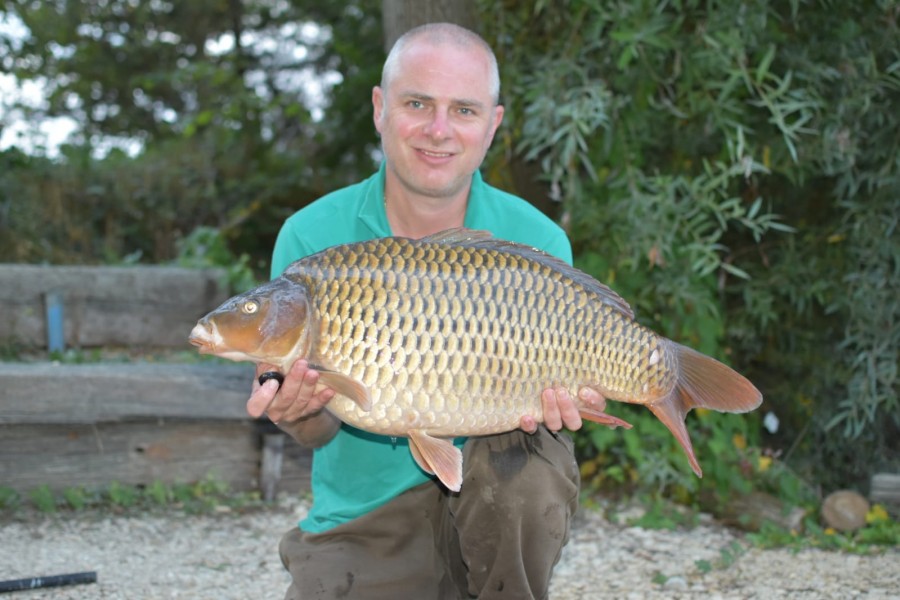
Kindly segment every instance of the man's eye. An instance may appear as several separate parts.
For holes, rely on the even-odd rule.
[[[415,108],[416,109],[421,108],[423,107],[423,103],[417,100],[410,100],[408,104],[411,108]]]

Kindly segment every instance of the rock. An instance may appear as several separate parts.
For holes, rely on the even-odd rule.
[[[806,513],[802,508],[796,507],[790,508],[778,498],[769,493],[755,491],[748,494],[735,497],[725,508],[720,516],[723,522],[731,526],[738,527],[748,531],[758,531],[764,523],[769,522],[789,531],[799,531],[802,525],[802,520]]]
[[[674,576],[667,579],[663,586],[663,588],[667,590],[678,591],[683,591],[688,589],[688,585],[686,580],[682,577],[678,576]]]
[[[822,517],[827,526],[839,531],[847,532],[856,530],[865,526],[866,522],[865,518],[870,508],[869,502],[860,494],[852,490],[838,490],[826,497],[821,510]]]

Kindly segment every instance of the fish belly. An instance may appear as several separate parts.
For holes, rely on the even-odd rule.
[[[592,387],[608,398],[645,404],[674,386],[664,342],[651,331],[635,323],[575,283],[541,262],[485,249],[416,244],[400,239],[381,239],[362,245],[363,251],[323,253],[313,271],[318,329],[312,361],[361,381],[371,391],[372,409],[364,412],[350,399],[338,396],[328,405],[334,414],[351,425],[377,433],[401,436],[415,428],[436,436],[466,436],[514,430],[525,414],[542,421],[540,394],[547,387],[564,386],[573,393],[581,386]]]

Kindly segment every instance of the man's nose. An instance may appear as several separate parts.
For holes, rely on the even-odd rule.
[[[443,110],[435,110],[431,115],[425,127],[426,134],[437,139],[442,139],[448,137],[452,131],[452,126],[447,112]]]

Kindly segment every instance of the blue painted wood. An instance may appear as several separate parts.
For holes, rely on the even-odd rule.
[[[58,291],[50,291],[45,294],[46,316],[48,347],[50,353],[56,352],[61,353],[65,350],[64,317],[64,305],[63,294]]]

